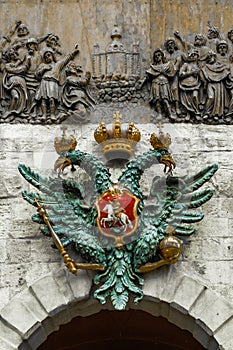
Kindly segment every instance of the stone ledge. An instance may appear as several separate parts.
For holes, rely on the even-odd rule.
[[[233,348],[233,335],[232,337],[233,329],[233,317],[231,317],[227,322],[223,323],[221,327],[216,331],[214,335],[220,346],[220,349],[223,350],[232,350]]]
[[[199,283],[195,280],[188,277],[189,276],[184,276],[181,281],[178,288],[176,289],[174,295],[172,303],[171,301],[171,306],[185,314],[187,314],[189,310],[195,301],[203,291],[205,287]]]
[[[1,350],[10,350],[17,349],[17,346],[22,340],[21,336],[14,330],[12,328],[10,324],[8,324],[1,316],[0,323],[0,341],[3,347],[3,349],[1,347]]]
[[[231,317],[233,313],[233,308],[231,304],[226,301],[210,290],[207,289],[206,288],[193,305],[190,310],[190,315],[194,317],[199,325],[205,330],[205,332],[211,335],[219,328]]]
[[[76,276],[71,273],[66,269],[65,272],[66,278],[73,295],[73,297],[75,301],[79,301],[85,299],[89,297],[91,286],[92,288],[92,283],[93,273],[82,270],[78,270],[77,276]]]
[[[161,268],[145,275],[145,280],[143,288],[144,295],[147,297],[153,297],[156,301],[160,301],[171,302],[176,291],[178,287],[181,282],[183,275],[173,266],[165,266]],[[155,280],[156,282],[156,289],[155,286]]]
[[[31,287],[31,288],[35,296],[41,304],[46,312],[48,316],[52,317],[52,316],[65,309],[70,300],[69,299],[69,295],[67,296],[64,294],[56,280],[54,276],[50,274],[49,274],[36,281]]]
[[[3,319],[9,326],[10,327],[15,330],[23,337],[27,337],[34,333],[36,329],[41,327],[40,322],[37,317],[33,314],[29,306],[24,304],[24,302],[18,298],[13,298],[9,304],[1,310],[1,315]]]
[[[195,322],[195,326],[192,332],[193,336],[204,348],[209,349],[209,347],[208,346],[212,338],[211,339],[211,335],[209,335],[205,330],[203,326],[196,323]],[[218,350],[217,348],[214,350]]]
[[[8,344],[0,338],[1,346],[1,350],[18,350],[18,347],[15,347]]]

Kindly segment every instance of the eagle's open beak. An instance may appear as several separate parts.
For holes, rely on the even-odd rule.
[[[68,158],[64,158],[60,157],[55,161],[54,166],[54,170],[59,174],[68,166],[72,164],[72,163]]]
[[[168,173],[172,171],[176,166],[176,164],[174,160],[171,155],[165,155],[160,158],[160,163],[161,163],[165,164],[164,171],[166,173]]]

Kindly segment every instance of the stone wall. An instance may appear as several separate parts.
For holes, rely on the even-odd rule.
[[[213,329],[218,330],[216,338],[221,344],[225,344],[221,349],[231,350],[232,342],[226,335],[231,323],[225,327],[225,321],[230,320],[231,309],[230,305],[233,297],[232,260],[233,239],[232,234],[233,211],[232,174],[232,152],[231,141],[232,127],[220,126],[194,126],[185,124],[164,124],[164,131],[170,133],[172,138],[171,151],[177,163],[177,167],[174,173],[178,175],[194,174],[208,164],[218,162],[220,167],[209,184],[215,191],[214,197],[200,209],[205,213],[204,219],[196,226],[197,232],[184,240],[184,247],[182,256],[176,264],[168,268],[164,267],[146,275],[144,288],[145,300],[137,306],[131,303],[130,307],[134,308],[138,307],[155,315],[162,315],[182,328],[190,330],[199,341],[209,349],[216,349],[216,343],[203,334],[208,326],[211,330],[209,335],[213,334]],[[72,288],[74,295],[72,303],[89,297],[91,305],[81,306],[74,307],[73,315],[86,315],[86,308],[93,304],[90,312],[98,312],[102,306],[92,299],[91,283],[92,275],[84,272],[75,277],[67,271],[58,252],[51,247],[51,239],[42,235],[37,224],[32,222],[30,216],[36,211],[21,198],[21,191],[29,187],[17,170],[18,163],[24,163],[45,176],[54,176],[53,165],[57,157],[53,147],[54,137],[62,134],[59,126],[6,125],[1,124],[1,170],[0,210],[1,214],[0,243],[1,248],[0,269],[1,273],[0,304],[4,321],[1,325],[0,338],[12,345],[9,349],[17,349],[11,344],[20,344],[18,336],[11,337],[12,330],[6,330],[5,326],[15,329],[27,339],[32,349],[46,339],[44,332],[48,335],[54,329],[54,325],[69,321],[73,317],[64,315],[60,317],[57,312],[65,307],[64,300],[67,294],[64,288]],[[26,315],[28,297],[31,303],[46,303],[45,309],[55,307],[49,296],[59,283],[59,292],[65,295],[56,299],[56,311],[47,311],[49,320],[53,314],[55,318],[49,329],[46,325],[41,335],[36,337],[35,328],[31,323],[37,321]],[[75,134],[78,140],[78,148],[101,157],[99,146],[94,142],[93,135],[96,124],[90,124],[85,126],[69,125],[67,134]],[[136,151],[137,155],[149,149],[149,134],[158,130],[155,124],[139,124],[142,136]],[[142,179],[142,187],[145,194],[148,192],[153,174],[163,176],[163,167],[158,165],[147,171]],[[206,325],[199,329],[196,322],[187,322],[185,316],[187,312],[196,319],[201,319]],[[72,174],[69,170],[64,176],[79,179],[79,170]],[[24,315],[25,326],[21,318],[15,319],[15,310]],[[211,324],[217,313],[220,324]],[[165,300],[167,304],[157,305],[158,300]],[[117,178],[119,170],[114,170],[113,179]],[[150,301],[154,299],[155,305],[146,302],[148,295]],[[65,271],[68,281],[64,282],[62,277]],[[216,308],[210,308],[212,303],[216,303]],[[37,302],[31,300],[36,294]],[[209,312],[206,311],[205,305],[209,305]],[[28,349],[27,344],[21,349]],[[29,327],[26,333],[24,327]],[[179,315],[180,309],[183,316]]]
[[[36,211],[22,199],[21,194],[22,189],[28,189],[28,185],[18,172],[17,167],[20,162],[30,166],[41,174],[54,176],[53,165],[57,155],[53,147],[54,137],[60,135],[60,127],[1,125],[1,164],[0,209],[1,213],[0,244],[2,253],[0,258],[1,272],[0,305],[4,306],[14,295],[28,286],[44,275],[62,266],[62,260],[57,251],[51,248],[51,240],[40,233],[38,225],[32,222],[30,216]],[[209,185],[215,189],[215,196],[200,209],[206,214],[204,220],[196,225],[198,231],[189,238],[184,239],[184,252],[176,267],[181,272],[199,281],[227,299],[231,302],[233,296],[232,287],[232,258],[233,240],[232,236],[233,218],[233,198],[232,187],[233,177],[231,140],[232,136],[232,127],[216,126],[203,126],[195,127],[188,125],[165,124],[164,130],[171,133],[172,139],[171,149],[178,166],[175,171],[178,175],[194,174],[208,164],[218,162],[220,167]],[[69,125],[67,133],[75,133],[78,140],[78,149],[99,155],[99,147],[93,139],[93,132],[96,126],[95,124],[78,127]],[[149,149],[149,136],[152,131],[157,132],[157,127],[152,124],[137,125],[142,133],[142,139],[138,145],[136,153],[140,154]],[[163,167],[158,165],[149,170],[143,175],[142,184],[145,195],[148,191],[153,174],[163,175]],[[72,175],[68,172],[64,177],[73,176],[78,180],[79,170]],[[119,170],[113,170],[113,178],[117,178]]]
[[[18,18],[28,25],[31,35],[36,36],[51,32],[58,34],[63,47],[69,52],[78,42],[80,48],[79,63],[87,70],[91,70],[91,56],[94,44],[98,41],[103,50],[109,44],[112,27],[116,22],[122,29],[122,38],[127,47],[134,42],[139,42],[143,69],[149,66],[153,50],[162,44],[166,38],[178,29],[189,39],[193,39],[193,33],[206,33],[208,20],[225,34],[232,26],[233,9],[230,1],[179,1],[136,1],[125,0],[117,1],[71,0],[57,1],[43,0],[13,1],[0,1],[0,10],[4,19],[0,24],[2,36]],[[171,134],[172,138],[171,150],[178,165],[174,173],[179,175],[194,174],[207,165],[217,162],[220,166],[209,185],[215,189],[214,197],[201,208],[205,215],[204,219],[196,226],[198,232],[184,240],[184,248],[182,256],[176,264],[170,268],[164,267],[147,275],[144,290],[147,296],[157,298],[155,291],[158,286],[169,294],[169,290],[173,290],[167,300],[172,306],[177,295],[180,303],[185,302],[188,298],[192,299],[196,313],[201,313],[202,308],[193,296],[193,290],[186,287],[193,284],[198,291],[198,297],[202,306],[209,300],[214,301],[216,295],[232,304],[233,292],[232,261],[233,239],[233,200],[232,125],[194,125],[193,124],[165,124],[163,130]],[[1,217],[0,234],[0,307],[4,321],[9,318],[15,328],[20,325],[20,320],[14,325],[14,304],[9,303],[18,296],[25,298],[26,302],[36,295],[43,294],[44,301],[49,303],[52,299],[46,301],[45,292],[41,290],[41,281],[51,281],[56,285],[56,275],[65,269],[61,257],[56,250],[51,248],[51,239],[42,235],[37,224],[32,222],[30,216],[36,211],[22,199],[21,190],[30,188],[17,171],[18,164],[23,163],[46,176],[54,176],[53,165],[57,157],[53,147],[54,138],[61,135],[60,125],[46,125],[0,124],[0,213]],[[93,134],[98,122],[104,119],[108,122],[112,119],[112,112],[116,111],[115,106],[102,107],[91,112],[90,117],[91,123],[82,125],[69,120],[67,134],[74,134],[78,140],[78,148],[101,157],[100,148],[93,139]],[[118,106],[125,122],[135,121],[142,134],[142,138],[136,149],[136,155],[148,150],[150,133],[158,131],[155,122],[151,122],[150,109]],[[80,276],[85,286],[85,293],[76,291],[80,277],[72,278],[72,297],[72,301],[82,298],[87,298],[90,291],[92,275],[85,272]],[[147,194],[154,174],[164,175],[162,167],[156,166],[146,172],[142,179],[142,188]],[[216,329],[220,328],[221,337],[228,340],[227,335],[232,323],[228,329],[215,324]],[[187,280],[184,291],[179,289],[179,284],[176,280],[177,273],[182,280]],[[71,176],[79,180],[79,171],[72,174],[68,171],[63,177]],[[229,317],[230,306],[221,320],[222,326]],[[0,339],[5,331],[5,321],[1,324]],[[119,170],[113,170],[113,178],[117,179]],[[206,326],[214,317],[206,316]],[[172,315],[171,322],[173,322],[176,314]],[[231,346],[221,349],[232,350]],[[219,312],[215,307],[213,314]],[[165,289],[168,282],[170,289]],[[148,303],[148,311],[152,307]],[[47,277],[51,273],[53,278]],[[59,317],[55,324],[59,324]],[[50,307],[48,313],[50,318]]]

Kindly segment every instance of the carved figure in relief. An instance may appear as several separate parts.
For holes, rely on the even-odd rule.
[[[233,55],[230,55],[229,60],[229,66],[230,72],[228,76],[227,75],[226,83],[226,87],[228,90],[230,99],[227,112],[226,114],[226,118],[229,122],[230,121],[233,115]]]
[[[217,44],[216,46],[217,58],[221,63],[229,64],[229,56],[228,43],[224,40],[220,40]]]
[[[47,47],[52,49],[52,50],[55,54],[56,55],[64,55],[65,53],[65,52],[61,47],[60,40],[58,36],[56,34],[50,33],[47,38],[46,41],[46,45]]]
[[[23,22],[19,21],[16,21],[14,26],[9,30],[8,34],[5,35],[1,38],[0,43],[0,52],[2,52],[5,47],[10,43],[12,38],[17,30],[17,29],[21,24]]]
[[[209,48],[207,45],[207,37],[201,33],[195,34],[193,43],[190,42],[185,40],[182,36],[178,30],[174,32],[175,37],[178,39],[181,44],[184,51],[184,52],[188,53],[190,50],[194,50],[198,51],[199,59],[199,66],[203,65],[205,63],[201,63],[206,59],[206,56],[210,49]]]
[[[141,58],[138,42],[133,45],[133,51],[128,50],[121,41],[121,31],[116,24],[111,34],[112,42],[107,46],[105,52],[100,52],[99,45],[96,45],[92,55],[92,74],[85,74],[72,64],[64,70],[68,63],[61,60],[66,60],[67,54],[63,49],[58,35],[54,33],[32,37],[28,27],[21,21],[16,21],[9,32],[0,39],[0,123],[49,123],[54,122],[59,123],[71,115],[81,122],[87,121],[87,113],[95,104],[134,103],[149,102],[157,112],[172,121],[201,121],[207,123],[233,123],[232,116],[233,107],[232,72],[233,28],[224,35],[217,27],[210,25],[206,35],[199,33],[194,35],[194,40],[184,39],[178,30],[173,33],[175,37],[169,37],[160,48],[161,52],[156,54],[164,56],[159,60],[155,60],[145,75],[141,77]],[[190,55],[191,50],[198,53],[198,58],[193,61]],[[211,47],[217,56],[214,58],[209,54]],[[89,92],[92,88],[96,101],[92,97]],[[145,81],[150,85],[150,90],[146,88]],[[200,73],[195,76],[194,71],[199,69]],[[49,52],[46,58],[44,54],[46,50]]]
[[[26,56],[27,52],[26,47],[26,43],[29,38],[29,35],[30,33],[27,26],[25,24],[21,23],[20,24],[17,28],[16,35],[16,37],[11,44],[17,51],[20,58],[22,59]]]
[[[60,101],[59,90],[59,84],[60,74],[63,68],[67,65],[69,61],[73,59],[79,52],[78,45],[76,45],[74,51],[65,56],[64,58],[58,61],[56,59],[54,53],[51,49],[46,48],[43,53],[44,63],[40,64],[36,72],[37,76],[41,81],[35,96],[35,100],[40,104],[41,108],[42,116],[42,120],[46,120],[47,112],[47,106],[49,109],[51,121],[55,121],[56,119],[55,113],[57,105]]]
[[[34,100],[37,89],[39,85],[39,82],[36,76],[36,73],[37,69],[42,62],[42,58],[40,52],[39,53],[38,43],[37,39],[33,38],[31,38],[27,40],[26,46],[28,53],[26,57],[26,64],[28,68],[25,75],[25,78],[28,91],[28,108],[29,112],[32,111],[35,106],[35,102]]]
[[[232,54],[233,50],[233,28],[231,28],[227,33],[227,37],[229,49],[229,53]]]
[[[178,73],[183,61],[183,53],[179,50],[174,38],[169,38],[164,42],[165,52],[165,60],[171,62],[174,66],[174,76],[172,77],[170,82],[173,99],[175,106],[175,110],[178,115],[181,113],[179,104],[180,102],[178,86]]]
[[[5,65],[3,76],[3,93],[8,92],[11,98],[10,103],[7,110],[3,116],[3,119],[7,118],[11,114],[25,116],[26,103],[28,98],[27,89],[26,83],[24,75],[28,68],[27,68],[26,64],[19,59],[18,53],[12,46],[4,52],[4,56],[7,62]]]
[[[225,81],[229,73],[229,66],[223,64],[218,61],[216,55],[213,51],[209,51],[209,53],[207,57],[205,66],[201,70],[201,76],[206,87],[206,100],[204,114],[203,118],[207,118],[211,115],[212,116],[222,116],[229,103],[228,95],[226,90]]]
[[[171,105],[173,98],[169,78],[174,77],[175,73],[174,65],[171,61],[169,62],[165,62],[165,57],[162,49],[158,48],[158,49],[154,51],[153,58],[153,62],[150,67],[146,72],[151,83],[151,90],[150,101],[155,107],[158,113],[162,115],[163,108],[169,116],[171,114]]]
[[[77,66],[72,60],[67,66],[65,70],[66,75],[66,79],[64,85],[62,89],[61,98],[62,105],[74,116],[81,120],[85,120],[86,116],[87,108],[91,107],[92,108],[94,107],[95,103],[94,99],[91,96],[88,90],[88,86],[90,82],[91,76],[91,72],[86,72],[85,78],[83,75],[83,70],[81,66]]]
[[[6,46],[10,44],[11,40],[15,33],[18,27],[21,23],[21,21],[16,21],[12,28],[9,31],[9,32],[0,39],[0,100],[3,100],[5,96],[4,95],[2,82],[3,80],[3,71],[4,67],[3,60],[4,56],[3,52]]]
[[[197,50],[191,50],[188,54],[185,62],[182,66],[179,73],[179,77],[180,97],[182,105],[189,111],[196,114],[197,118],[201,119],[200,118],[200,112],[199,107],[200,97],[199,93],[201,84],[200,75],[200,69],[198,65],[198,61],[199,55]]]
[[[207,32],[208,44],[209,48],[213,51],[215,52],[216,51],[216,47],[219,41],[221,40],[220,33],[219,29],[215,26],[214,26],[209,23],[209,27]]]
[[[17,50],[19,57],[23,60],[25,59],[28,54],[27,45],[28,41],[30,38],[30,33],[28,28],[25,24],[21,23],[17,27],[17,29],[16,34],[17,34],[16,38],[12,41],[11,46],[12,46]],[[40,44],[46,40],[50,34],[50,33],[47,34],[36,38],[37,42],[37,44]]]

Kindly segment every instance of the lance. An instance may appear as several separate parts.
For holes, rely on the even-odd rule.
[[[72,259],[71,258],[68,253],[65,249],[60,239],[56,233],[55,232],[50,222],[45,210],[44,206],[41,205],[38,199],[39,198],[34,198],[34,202],[36,203],[37,207],[38,214],[41,216],[44,222],[48,227],[52,237],[52,239],[56,247],[59,251],[62,256],[63,256],[64,262],[69,271],[74,274],[77,275],[77,273],[78,269],[95,270],[99,270],[104,271],[104,266],[98,264],[82,263],[77,263]]]

